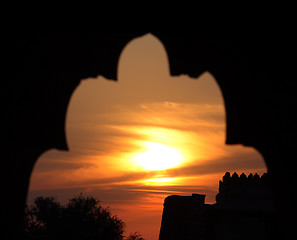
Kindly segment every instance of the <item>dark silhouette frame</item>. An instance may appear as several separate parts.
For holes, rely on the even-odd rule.
[[[297,98],[296,69],[296,37],[283,33],[278,39],[275,32],[262,34],[257,33],[242,37],[222,35],[207,37],[198,31],[194,32],[166,34],[158,32],[152,32],[164,45],[168,55],[171,75],[187,74],[192,77],[197,77],[205,71],[209,71],[214,76],[222,91],[225,103],[227,121],[226,144],[241,144],[256,148],[263,156],[273,181],[274,196],[279,222],[279,236],[296,236],[293,226],[296,222],[296,182],[294,165],[296,157],[297,134],[296,121]],[[9,113],[11,124],[8,139],[12,139],[8,149],[9,160],[4,165],[7,171],[4,175],[10,182],[2,181],[2,185],[7,196],[2,205],[4,227],[8,233],[16,233],[15,229],[21,226],[30,176],[35,162],[42,153],[53,148],[67,151],[67,144],[65,136],[65,118],[68,104],[72,93],[82,79],[102,75],[106,78],[116,80],[118,60],[122,50],[130,40],[148,32],[103,33],[99,32],[44,32],[42,33],[24,33],[15,38],[13,71],[14,77],[9,83]]]

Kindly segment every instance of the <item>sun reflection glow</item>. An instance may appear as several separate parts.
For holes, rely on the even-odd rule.
[[[156,178],[144,180],[143,183],[148,185],[161,186],[165,185],[166,186],[170,185],[170,183],[176,182],[177,178],[167,178],[161,177],[163,178]]]
[[[179,165],[182,161],[183,160],[183,156],[177,148],[171,147],[160,143],[152,142],[145,142],[146,151],[140,152],[141,153],[136,153],[133,158],[135,163],[135,164],[140,166],[146,170],[163,170],[175,167]]]

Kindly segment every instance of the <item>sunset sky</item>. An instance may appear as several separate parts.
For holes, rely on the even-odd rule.
[[[69,151],[50,150],[44,153],[38,160],[31,179],[28,203],[31,204],[33,198],[40,195],[54,195],[62,202],[82,192],[93,196],[102,201],[104,206],[110,206],[111,211],[127,224],[127,233],[138,231],[148,240],[157,240],[159,235],[164,198],[171,194],[188,195],[194,193],[207,194],[206,203],[214,203],[218,188],[218,182],[226,171],[264,174],[266,167],[261,156],[255,149],[236,145],[225,145],[225,112],[223,99],[220,89],[212,75],[206,72],[195,80],[187,76],[171,77],[169,73],[169,65],[165,49],[160,41],[152,35],[149,34],[131,41],[124,49],[119,60],[117,82],[108,80],[101,76],[82,80],[72,96],[68,109],[66,121],[66,132]]]

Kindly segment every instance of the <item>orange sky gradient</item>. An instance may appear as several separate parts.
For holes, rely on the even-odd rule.
[[[94,196],[102,202],[105,206],[109,205],[112,213],[117,215],[127,224],[127,235],[131,232],[140,231],[146,240],[158,240],[164,198],[171,194],[189,195],[196,193],[207,194],[206,203],[214,203],[218,188],[218,182],[226,171],[263,174],[267,169],[260,154],[255,149],[236,145],[225,145],[225,112],[223,100],[219,87],[212,75],[206,72],[196,80],[187,76],[171,77],[169,73],[169,64],[165,50],[161,42],[152,35],[149,34],[131,41],[124,49],[119,60],[118,71],[118,82],[106,80],[101,76],[95,79],[84,79],[73,94],[68,109],[66,121],[66,134],[70,152],[51,150],[44,153],[37,162],[31,179],[28,203],[31,204],[33,198],[40,195],[54,195],[62,202],[82,192]]]

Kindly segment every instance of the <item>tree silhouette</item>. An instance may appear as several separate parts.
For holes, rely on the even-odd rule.
[[[135,233],[131,233],[128,237],[127,240],[145,240],[141,235],[140,233],[136,232]]]
[[[99,204],[100,202],[93,197],[86,197],[81,194],[71,199],[70,199],[66,206],[62,206],[54,197],[37,197],[34,201],[34,205],[31,207],[26,207],[26,211],[24,225],[24,231],[25,239],[84,239],[93,240],[91,239],[118,240],[123,239],[123,235],[125,226],[123,222],[116,217],[118,216],[112,216],[108,208],[104,208]]]

